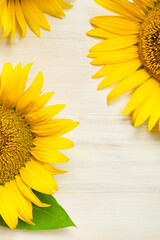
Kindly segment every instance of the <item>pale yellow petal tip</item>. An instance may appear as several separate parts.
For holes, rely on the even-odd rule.
[[[142,123],[140,123],[140,122],[136,120],[134,124],[134,128],[135,128],[139,127]]]
[[[50,207],[51,205],[52,204],[41,203],[41,206],[39,207]]]
[[[92,36],[92,30],[90,30],[87,32],[86,33],[87,36]]]
[[[112,98],[108,97],[107,99],[107,103],[108,105],[114,100]]]
[[[151,132],[154,126],[154,125],[149,122],[148,125],[148,131]]]
[[[43,74],[41,70],[40,73],[39,71],[36,77],[37,78],[41,79],[43,82]]]
[[[93,24],[94,24],[97,17],[94,17],[90,19],[90,23]]]
[[[97,75],[97,73],[95,74],[90,78],[94,78],[93,79],[99,78]]]
[[[100,90],[104,88],[103,84],[102,83],[102,82],[98,85],[97,90]]]
[[[151,132],[153,128],[152,128],[148,126],[148,132]]]
[[[29,221],[25,221],[27,222],[31,225],[37,225],[35,223],[30,220]]]
[[[60,104],[61,106],[61,110],[59,111],[62,111],[66,106],[66,104]]]
[[[11,224],[7,223],[6,223],[11,230],[15,230],[18,224],[19,223],[9,223]]]
[[[50,91],[51,97],[56,93],[52,91],[51,93]]]
[[[74,122],[75,126],[75,129],[78,125],[79,127],[80,122],[78,121],[76,122]]]
[[[129,105],[127,105],[124,110],[122,114],[123,116],[131,113],[134,109],[132,109],[129,107],[127,106]]]
[[[127,112],[125,108],[122,114],[122,116],[124,116],[130,113],[128,111]]]
[[[92,65],[99,65],[101,64],[97,63],[97,59],[93,59],[90,63]],[[91,58],[93,58],[92,56]]]
[[[21,40],[25,37],[26,33],[25,32],[25,36],[24,34],[19,37],[19,40]]]
[[[32,66],[33,66],[34,62],[32,62],[24,66],[24,67],[28,66],[29,68],[29,72]]]
[[[10,38],[10,43],[12,43],[14,38]]]
[[[87,56],[89,58],[91,58],[90,53],[88,53]]]
[[[51,28],[49,24],[48,27],[44,30],[48,31],[51,31]]]
[[[58,174],[65,174],[69,172],[70,171],[61,170],[61,173]]]

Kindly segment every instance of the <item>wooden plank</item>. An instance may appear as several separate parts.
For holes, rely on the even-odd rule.
[[[14,231],[10,232],[2,227],[0,235],[5,238],[7,234],[7,239],[15,239],[17,240],[24,239],[44,240],[42,239],[48,240],[50,239],[59,240],[63,239],[68,240],[80,240],[84,239],[95,240],[144,240],[160,240],[160,234],[160,197],[160,193],[148,194],[134,194],[122,193],[124,194],[114,193],[109,194],[103,193],[87,193],[83,194],[79,193],[57,193],[56,197],[60,203],[67,211],[77,225],[77,228],[70,228],[62,230],[50,231],[26,232],[28,231]]]

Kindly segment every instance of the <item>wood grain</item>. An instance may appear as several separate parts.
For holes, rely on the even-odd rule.
[[[0,233],[0,238],[8,240],[31,239],[38,240],[45,239],[66,240],[160,240],[160,136],[158,132],[148,133],[146,124],[136,129],[133,128],[130,117],[121,115],[123,110],[130,96],[130,93],[125,94],[109,106],[106,105],[106,97],[111,88],[105,89],[98,92],[96,89],[100,81],[90,78],[99,68],[89,65],[90,60],[86,56],[90,47],[99,41],[93,38],[88,37],[84,34],[92,28],[88,20],[94,16],[110,14],[90,0],[76,0],[72,9],[66,12],[66,16],[63,21],[48,16],[52,28],[51,32],[42,31],[42,35],[41,39],[37,39],[29,29],[25,39],[19,41],[17,33],[14,43],[10,44],[8,38],[0,40],[0,51],[1,53],[0,70],[5,62],[10,61],[15,65],[20,61],[24,65],[30,62],[34,62],[32,70],[29,76],[29,84],[40,70],[44,73],[44,92],[54,90],[56,94],[50,103],[64,103],[68,105],[58,117],[70,118],[81,122],[80,126],[72,132],[65,136],[75,141],[75,149],[63,151],[70,157],[71,161],[58,167],[69,170],[68,174],[61,176],[56,176],[60,190],[54,195],[57,199],[68,212],[77,225],[77,229],[68,229],[55,231],[39,232],[11,231],[7,229],[1,228]]]

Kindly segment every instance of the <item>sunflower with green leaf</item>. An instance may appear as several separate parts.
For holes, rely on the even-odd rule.
[[[74,225],[67,215],[52,197],[53,193],[58,190],[58,186],[56,180],[51,176],[67,172],[54,167],[49,163],[64,163],[69,160],[60,150],[71,148],[74,146],[73,142],[61,136],[77,127],[78,123],[68,119],[61,119],[53,118],[66,106],[63,104],[57,104],[49,106],[45,106],[54,93],[52,92],[42,94],[43,78],[42,71],[38,74],[28,89],[25,89],[28,75],[32,64],[29,64],[22,68],[20,63],[13,69],[11,63],[6,63],[3,68],[0,78],[0,216],[0,224],[5,226],[5,222],[12,229],[17,228],[30,229],[46,229],[59,228]],[[53,203],[53,206],[49,206]]]
[[[103,41],[92,47],[88,56],[95,59],[90,64],[103,66],[98,73],[96,73],[92,78],[104,78],[98,86],[98,90],[111,85],[115,85],[107,97],[108,104],[121,95],[131,90],[132,90],[132,95],[130,100],[124,110],[123,114],[131,114],[134,126],[137,127],[148,120],[148,130],[151,131],[158,122],[160,130],[160,26],[160,0],[135,0],[131,2],[127,0],[94,0],[96,3],[110,11],[114,12],[117,15],[111,16],[101,16],[92,18],[91,22],[95,28],[89,31],[88,35],[104,39]]]
[[[33,32],[39,37],[41,36],[40,29],[41,28],[46,29],[44,30],[50,31],[50,26],[45,15],[45,13],[56,17],[61,18],[65,16],[64,9],[69,9],[73,6],[69,4],[64,0],[11,0],[0,0],[0,29],[3,29],[3,34],[1,35],[1,39],[9,35],[11,36],[11,41],[13,41],[15,35],[16,29],[19,29],[21,33],[21,38],[22,38],[26,35],[27,31],[27,24]]]

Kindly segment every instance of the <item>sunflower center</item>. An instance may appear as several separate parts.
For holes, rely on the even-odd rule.
[[[157,3],[155,7],[149,11],[148,15],[145,18],[142,24],[140,29],[139,42],[139,52],[140,58],[145,68],[151,75],[152,76],[159,81],[160,81],[160,3]]]
[[[33,140],[34,136],[31,131],[29,126],[25,123],[25,119],[22,116],[15,112],[15,110],[2,106],[0,106],[0,184],[4,184],[15,178],[15,176],[19,174],[19,171],[21,167],[25,166],[26,162],[30,161],[31,154],[30,151],[33,146]]]

